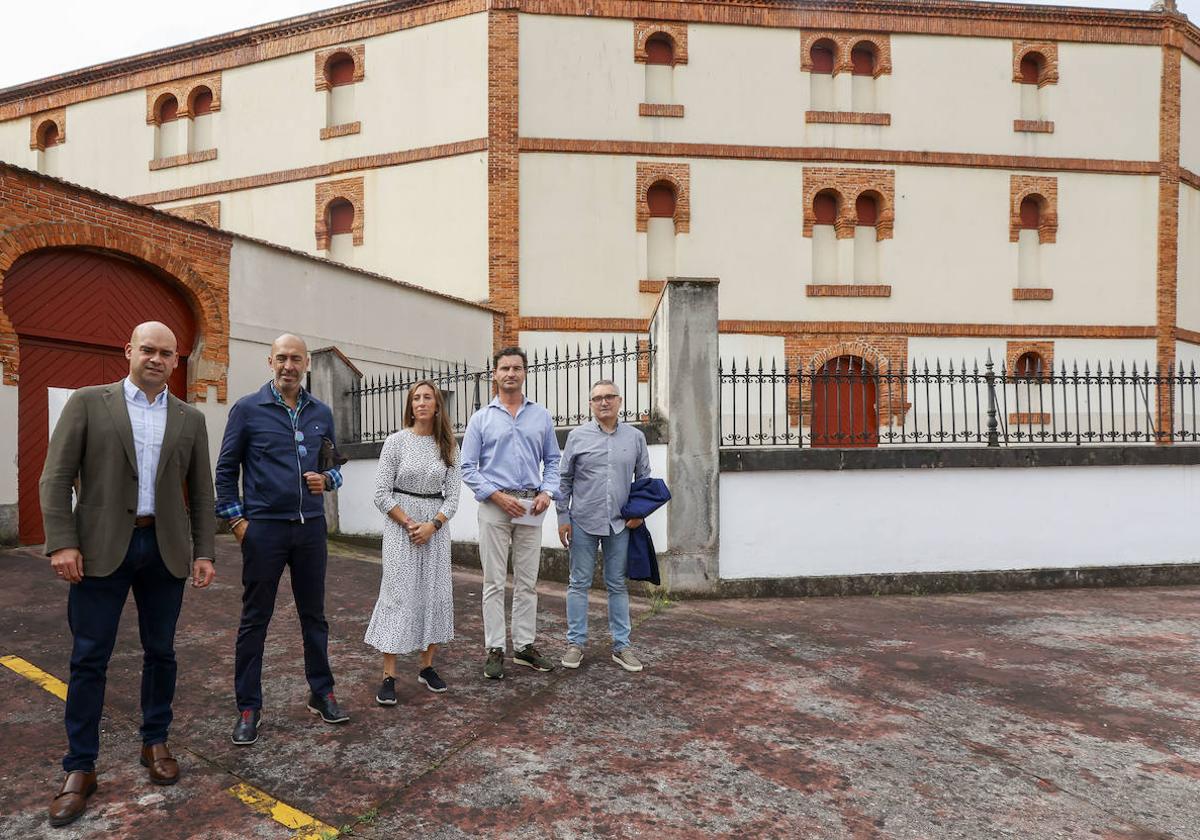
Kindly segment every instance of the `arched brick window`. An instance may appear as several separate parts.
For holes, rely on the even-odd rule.
[[[328,58],[325,64],[325,76],[327,83],[330,87],[351,84],[355,82],[355,64],[354,59],[348,52],[337,52]]]
[[[649,216],[647,227],[647,278],[651,280],[662,280],[675,274],[675,214],[677,206],[677,196],[675,186],[666,180],[659,180],[651,185],[646,191],[646,203]]]
[[[45,120],[39,127],[37,131],[37,142],[39,147],[43,150],[57,145],[61,142],[59,130],[57,124],[51,120]]]
[[[1029,195],[1022,200],[1019,213],[1020,223],[1020,229],[1038,231],[1040,227],[1043,206],[1045,199],[1038,195]]]
[[[854,255],[854,283],[859,284],[873,284],[879,282],[879,240],[877,229],[880,216],[881,196],[873,191],[865,191],[856,198],[855,206]]]
[[[347,200],[340,197],[330,202],[326,212],[328,231],[331,236],[353,233],[354,223],[354,206]]]
[[[178,102],[174,95],[167,94],[160,98],[156,108],[156,121],[160,125],[177,120],[179,107]]]
[[[835,69],[837,48],[835,43],[830,40],[820,40],[813,44],[810,53],[812,67],[811,72],[815,74],[833,74]]]
[[[1016,360],[1012,374],[1015,379],[1040,379],[1049,372],[1041,355],[1035,351],[1028,351],[1021,354]]]
[[[653,35],[646,40],[646,64],[674,66],[674,45],[668,35],[660,32]]]
[[[1021,58],[1020,67],[1021,80],[1022,84],[1027,84],[1038,85],[1041,81],[1046,63],[1045,57],[1037,52],[1030,52]]]
[[[854,46],[851,53],[852,74],[860,76],[875,76],[877,57],[876,49],[872,43],[863,41]]]
[[[1041,195],[1031,194],[1022,199],[1019,208],[1018,257],[1018,288],[1042,288],[1041,263],[1041,227],[1044,213],[1045,199]]]
[[[856,212],[856,226],[868,226],[873,228],[878,223],[879,211],[879,198],[874,192],[863,192],[856,200],[855,208]]]
[[[812,284],[832,284],[838,282],[838,247],[836,227],[841,207],[841,196],[833,190],[824,190],[814,195],[812,211],[815,223],[812,232]]]
[[[199,86],[190,93],[190,105],[189,110],[193,118],[207,115],[211,113],[213,109],[213,93],[207,86]]]
[[[877,101],[876,80],[878,65],[878,51],[875,45],[868,41],[861,41],[853,46],[850,53],[852,73],[851,90],[851,106],[853,111],[861,113],[871,113],[878,110]]]

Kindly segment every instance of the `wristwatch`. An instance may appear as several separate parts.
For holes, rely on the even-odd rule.
[[[435,517],[431,522],[435,529],[435,531],[440,529],[444,523]]]

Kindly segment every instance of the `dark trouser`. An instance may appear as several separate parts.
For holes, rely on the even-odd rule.
[[[153,526],[135,529],[122,565],[107,577],[86,577],[69,588],[68,619],[73,638],[69,683],[65,708],[68,751],[63,760],[64,772],[95,770],[108,664],[115,644],[120,617],[131,587],[138,610],[139,631],[144,652],[141,687],[142,724],[140,733],[145,746],[167,741],[177,674],[174,638],[184,590],[184,580],[173,576],[163,563]]]
[[[324,517],[300,521],[254,519],[248,526],[241,545],[243,560],[243,603],[235,656],[235,691],[239,711],[262,709],[261,673],[265,639],[274,608],[278,586],[284,567],[290,567],[291,586],[302,631],[306,678],[312,691],[322,696],[332,691],[334,683],[328,660],[328,626],[324,612],[324,591],[327,560],[326,527]]]

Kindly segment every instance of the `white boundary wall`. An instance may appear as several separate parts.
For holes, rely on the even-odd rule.
[[[338,493],[340,531],[345,534],[378,536],[382,534],[383,518],[373,503],[373,499],[378,458],[350,460],[341,470],[345,482]],[[465,484],[461,488],[459,508],[449,525],[452,541],[478,543],[477,503]],[[667,525],[668,506],[649,517],[646,522],[658,553],[667,549]],[[652,476],[663,477],[666,472],[667,446],[652,444],[649,448]],[[543,523],[542,547],[561,547],[557,532],[557,518],[552,512],[548,513]]]
[[[722,579],[1090,567],[1200,562],[1200,545],[1194,525],[1195,511],[1200,508],[1200,466],[1159,466],[822,470],[723,472],[720,479],[720,568]]]

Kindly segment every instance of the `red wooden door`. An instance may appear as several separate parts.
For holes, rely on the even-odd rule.
[[[812,378],[811,446],[818,448],[874,447],[878,445],[878,413],[874,372],[860,357],[844,356],[829,361]]]
[[[176,332],[181,360],[170,382],[170,391],[182,398],[186,392],[186,357],[195,342],[194,320],[186,301],[147,267],[113,256],[78,250],[64,249],[41,252],[18,261],[4,278],[3,303],[19,337],[20,360],[18,400],[18,465],[19,539],[25,544],[44,541],[38,487],[49,437],[49,388],[71,389],[117,381],[129,372],[123,351],[134,326],[146,320],[160,320]]]

